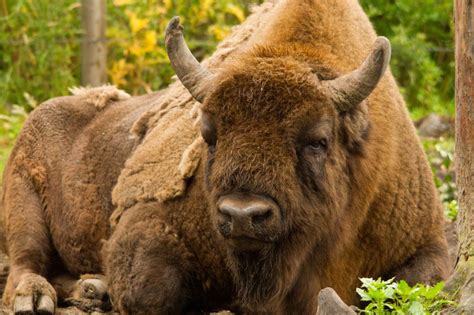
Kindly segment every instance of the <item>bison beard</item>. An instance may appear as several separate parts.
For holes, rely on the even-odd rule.
[[[278,260],[284,256],[279,252],[278,245],[255,252],[241,252],[229,250],[229,257],[228,261],[242,304],[248,307],[252,307],[255,312],[255,307],[264,307],[275,297],[279,294],[282,287],[281,277],[275,276],[281,274],[279,271],[281,265]]]

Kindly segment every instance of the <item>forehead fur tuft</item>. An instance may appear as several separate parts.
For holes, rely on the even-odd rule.
[[[285,117],[296,108],[308,103],[323,102],[325,98],[319,89],[321,80],[331,79],[337,77],[331,66],[318,63],[319,58],[310,51],[300,47],[290,48],[286,47],[278,48],[272,47],[258,46],[234,58],[225,65],[217,75],[216,82],[211,95],[205,105],[206,110],[215,114],[224,113],[228,116],[235,114],[252,119],[256,117]]]

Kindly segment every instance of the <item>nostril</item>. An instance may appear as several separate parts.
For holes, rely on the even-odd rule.
[[[266,209],[263,213],[263,210],[261,213],[253,215],[251,219],[253,225],[258,225],[262,224],[266,221],[270,219],[272,216],[273,215],[271,210],[270,209]]]
[[[107,294],[109,293],[105,293],[102,298],[101,301],[104,302],[108,302],[110,299],[109,295]]]

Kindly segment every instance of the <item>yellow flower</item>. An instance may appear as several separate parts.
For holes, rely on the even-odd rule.
[[[173,1],[171,0],[165,0],[163,1],[166,9],[168,10],[172,8],[173,6]]]
[[[155,31],[151,30],[150,31],[146,31],[143,41],[143,50],[147,52],[152,51],[155,47],[157,40],[157,34]]]
[[[128,11],[127,14],[129,18],[129,23],[132,33],[135,34],[139,32],[141,30],[147,27],[148,25],[149,20],[148,19],[144,19],[138,18],[136,14],[133,12]]]
[[[229,33],[230,32],[229,28],[225,27],[222,27],[218,25],[214,25],[209,28],[209,31],[213,34],[217,41],[222,41]]]
[[[228,4],[225,10],[225,12],[230,14],[236,17],[239,21],[241,24],[245,19],[245,15],[242,9],[239,7],[233,4]]]
[[[139,42],[135,41],[134,42],[128,49],[129,52],[133,55],[138,56],[136,57],[144,55],[146,53],[143,48],[140,44]]]
[[[122,86],[128,83],[127,82],[124,77],[128,74],[132,67],[132,65],[126,63],[125,59],[121,58],[118,62],[113,63],[112,68],[109,72],[109,74],[111,78],[112,83],[117,86]]]
[[[213,0],[200,0],[199,3],[199,11],[196,17],[199,20],[203,20],[207,18],[215,1]]]
[[[134,0],[114,0],[113,3],[116,6],[129,5],[134,3],[136,1]]]

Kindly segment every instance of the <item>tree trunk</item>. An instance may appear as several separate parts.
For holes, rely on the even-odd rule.
[[[4,17],[5,17],[9,14],[8,11],[8,7],[6,1],[7,0],[0,0],[0,15]]]
[[[456,46],[456,154],[456,170],[459,204],[458,226],[459,244],[458,259],[455,276],[453,278],[451,286],[459,291],[459,314],[474,314],[474,184],[474,67],[474,6],[472,0],[455,0]]]
[[[82,70],[81,68],[82,77],[81,82],[83,86],[98,86],[106,83],[106,42],[105,31],[106,27],[105,18],[106,4],[105,0],[82,0],[82,22],[84,31],[82,47]]]

